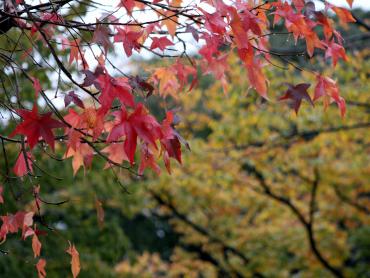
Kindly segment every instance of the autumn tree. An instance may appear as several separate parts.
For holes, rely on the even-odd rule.
[[[241,68],[245,68],[246,84],[256,95],[265,100],[271,99],[268,76],[264,73],[267,67],[293,67],[312,77],[304,76],[299,82],[285,84],[279,99],[289,101],[297,114],[303,100],[312,105],[322,102],[326,108],[333,102],[338,106],[341,116],[345,116],[346,106],[334,76],[301,65],[293,58],[304,55],[308,58],[321,55],[335,67],[339,60],[348,60],[343,46],[344,40],[331,18],[334,13],[343,26],[357,21],[347,9],[325,2],[321,9],[310,1],[296,0],[291,3],[284,1],[239,1],[227,3],[220,1],[202,1],[198,2],[123,0],[107,5],[101,2],[64,0],[36,2],[20,0],[4,0],[1,7],[0,34],[1,46],[1,112],[3,116],[1,136],[3,168],[3,185],[0,192],[7,191],[19,204],[4,210],[0,235],[4,242],[14,233],[22,232],[22,239],[32,238],[32,245],[39,277],[44,277],[46,261],[42,256],[42,245],[39,236],[52,229],[40,212],[41,206],[51,203],[41,197],[40,189],[48,185],[39,184],[40,176],[51,175],[39,161],[71,159],[74,176],[82,167],[86,171],[95,160],[101,159],[115,178],[120,168],[137,177],[143,177],[144,169],[149,168],[160,174],[158,162],[162,160],[168,172],[171,173],[170,159],[182,162],[181,145],[188,147],[186,141],[175,128],[179,121],[171,102],[155,108],[163,110],[161,118],[155,117],[147,104],[153,96],[176,99],[181,93],[196,88],[201,76],[211,74],[221,83],[224,93],[228,94],[230,85],[228,58],[236,53]],[[167,66],[140,69],[137,74],[132,74],[135,64],[128,64],[126,57],[156,57],[167,60]],[[291,44],[304,43],[304,51],[290,53],[275,51],[269,44],[270,36],[286,36]],[[74,244],[65,239],[67,253],[71,256],[71,271],[75,278],[80,272],[79,253]],[[26,207],[30,200],[33,199],[33,205]],[[8,204],[1,196],[0,202]],[[19,186],[15,192],[13,185]]]

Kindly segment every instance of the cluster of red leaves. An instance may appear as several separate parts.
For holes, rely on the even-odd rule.
[[[254,9],[247,4],[241,3],[234,6],[229,6],[220,1],[216,5],[216,12],[211,14],[204,12],[206,20],[205,28],[210,31],[202,36],[206,43],[200,52],[217,78],[221,80],[225,79],[225,63],[220,54],[219,46],[224,45],[231,41],[231,46],[236,48],[240,58],[246,68],[250,84],[262,97],[267,98],[267,79],[262,70],[263,64],[261,58],[263,57],[268,61],[271,55],[268,49],[268,41],[262,37],[269,28],[270,23],[264,10],[273,8],[273,24],[277,24],[283,18],[286,29],[292,33],[296,42],[300,39],[305,39],[308,55],[313,56],[316,47],[324,50],[326,59],[331,58],[334,67],[339,58],[346,60],[345,51],[342,44],[343,40],[339,33],[334,29],[331,20],[321,11],[315,11],[314,3],[301,0],[295,0],[291,5],[286,1],[278,1],[262,5],[258,8]],[[294,109],[298,112],[302,98],[308,100],[311,104],[319,98],[325,96],[324,104],[326,108],[331,101],[337,102],[343,116],[345,112],[345,103],[339,94],[339,90],[334,81],[327,77],[323,77],[318,74],[318,79],[313,100],[307,92],[308,87],[304,84],[295,85],[289,85],[289,89],[281,99],[291,98]],[[338,16],[343,24],[356,21],[348,10],[326,3],[325,11],[332,9]],[[317,34],[317,29],[320,25],[324,31],[324,38],[320,39]],[[324,81],[326,86],[321,85]]]
[[[168,112],[166,117],[160,125],[141,102],[135,103],[132,86],[152,90],[152,86],[140,79],[114,78],[109,75],[104,68],[99,67],[93,72],[85,70],[86,77],[83,86],[95,86],[101,93],[99,97],[100,107],[85,107],[81,99],[73,91],[65,95],[65,106],[73,102],[80,107],[80,112],[71,107],[61,122],[51,118],[52,112],[39,115],[36,103],[31,111],[21,109],[16,112],[24,119],[15,129],[10,136],[12,137],[18,134],[25,136],[25,141],[31,151],[21,150],[13,170],[17,176],[22,176],[33,172],[31,152],[41,138],[54,150],[55,135],[52,130],[56,128],[64,127],[67,138],[65,157],[73,157],[72,164],[75,175],[81,166],[90,167],[94,154],[94,149],[92,145],[96,141],[103,140],[108,146],[100,151],[108,154],[108,166],[118,165],[127,160],[132,167],[135,163],[135,156],[138,142],[141,146],[140,156],[139,175],[143,174],[144,169],[148,167],[159,173],[160,169],[156,161],[155,154],[162,155],[167,168],[170,173],[170,163],[169,158],[174,158],[181,164],[181,137],[175,130],[173,126],[173,112]],[[122,107],[119,111],[111,111],[112,104],[117,99]],[[38,80],[34,78],[37,89],[41,91]],[[180,80],[184,85],[186,76],[182,76]],[[180,64],[176,64],[173,68],[184,67]]]
[[[87,142],[89,136],[92,143],[99,138],[103,138],[106,133],[105,142],[109,145],[101,151],[107,154],[108,163],[107,167],[120,164],[126,160],[133,166],[135,163],[135,155],[138,143],[141,145],[141,156],[139,168],[139,175],[142,175],[145,168],[149,167],[159,173],[159,167],[156,162],[155,153],[158,153],[158,143],[160,146],[160,153],[163,157],[168,171],[170,171],[169,157],[175,158],[181,164],[181,152],[180,137],[175,131],[172,125],[172,121],[173,117],[171,112],[167,112],[167,117],[161,125],[157,121],[149,112],[142,103],[136,103],[134,99],[132,86],[133,81],[126,78],[114,78],[108,75],[104,69],[98,68],[95,72],[85,71],[86,75],[84,85],[89,86],[93,85],[102,92],[99,97],[101,108],[86,107],[80,113],[71,108],[68,113],[63,119],[68,125],[65,130],[68,135],[66,157],[73,157],[73,167],[75,174],[81,166],[85,167],[90,165],[94,152],[92,145]],[[121,106],[120,110],[111,112],[110,108],[114,100],[118,100]],[[145,81],[135,80],[137,86],[145,87]],[[113,120],[107,120],[113,117]]]

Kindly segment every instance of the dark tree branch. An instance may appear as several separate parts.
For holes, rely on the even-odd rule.
[[[157,202],[161,205],[167,208],[172,212],[175,217],[191,227],[198,232],[203,235],[210,239],[211,241],[221,245],[224,250],[233,254],[238,257],[242,260],[244,264],[248,264],[250,261],[250,259],[244,255],[241,251],[230,245],[226,243],[221,239],[212,234],[205,228],[195,223],[188,219],[188,217],[184,214],[178,211],[176,207],[174,205],[163,198],[157,193],[151,190],[149,190],[150,193]]]
[[[224,266],[215,258],[208,252],[203,249],[202,246],[203,245],[199,245],[193,244],[180,242],[179,245],[185,250],[192,253],[196,253],[197,254],[199,259],[203,261],[208,262],[215,266],[218,270],[218,277],[232,277],[228,270],[224,268]],[[243,277],[240,273],[236,272],[237,273],[233,273],[238,277]]]
[[[267,196],[277,201],[290,209],[293,213],[298,219],[304,228],[306,232],[311,250],[314,254],[323,267],[329,271],[333,276],[338,277],[344,277],[341,270],[331,265],[328,260],[324,258],[324,257],[319,250],[315,241],[313,228],[314,212],[316,205],[316,194],[319,182],[319,175],[317,170],[315,170],[315,179],[312,186],[311,195],[309,214],[309,218],[310,219],[306,220],[302,212],[287,198],[279,195],[271,191],[270,187],[267,184],[264,175],[257,169],[253,165],[245,164],[244,169],[249,173],[255,176],[263,190],[263,193]]]
[[[356,209],[361,212],[366,214],[370,214],[370,210],[365,206],[364,206],[353,200],[352,200],[348,197],[338,188],[341,186],[336,184],[332,186],[338,198],[345,203]]]

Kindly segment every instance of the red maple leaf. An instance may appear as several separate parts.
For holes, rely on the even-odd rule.
[[[24,119],[21,123],[17,125],[16,129],[11,133],[10,138],[18,134],[27,136],[27,142],[31,150],[37,144],[40,137],[42,137],[49,146],[54,150],[54,135],[51,129],[63,127],[66,125],[58,121],[51,118],[52,112],[49,112],[45,114],[38,114],[38,109],[35,103],[31,111],[22,109],[17,110],[17,113]]]
[[[78,106],[82,108],[84,108],[84,105],[82,101],[79,97],[74,91],[70,91],[69,93],[65,95],[64,99],[65,107],[66,107],[72,102],[76,104]]]
[[[143,34],[142,32],[138,32],[132,31],[126,28],[125,29],[119,28],[118,27],[118,32],[114,37],[114,42],[122,42],[126,54],[129,58],[132,54],[132,49],[139,50],[141,46],[140,45],[138,41]]]
[[[174,45],[167,37],[163,37],[157,38],[158,37],[154,37],[150,39],[154,40],[153,41],[150,48],[152,50],[158,48],[162,50],[163,51],[165,50],[167,46]]]
[[[189,144],[183,139],[175,129],[174,126],[178,121],[172,111],[168,111],[165,118],[162,123],[162,136],[160,140],[163,154],[163,159],[168,172],[171,173],[170,160],[171,157],[177,160],[181,165],[182,161],[181,154],[182,156],[181,147],[181,142],[190,150]]]
[[[297,115],[299,110],[301,103],[303,99],[307,100],[313,107],[315,105],[314,104],[310,96],[307,91],[307,90],[310,86],[311,85],[306,83],[302,83],[294,86],[290,84],[286,84],[288,85],[288,89],[283,96],[278,99],[281,100],[291,99],[291,105],[294,109]]]
[[[326,40],[328,41],[331,37],[333,33],[333,29],[331,21],[321,12],[315,12],[315,16],[318,23],[323,26],[323,32]]]
[[[160,168],[156,162],[155,158],[152,151],[149,149],[147,144],[143,144],[142,148],[141,149],[141,157],[140,164],[138,170],[139,175],[142,175],[144,171],[146,168],[150,168],[156,172],[159,175],[161,171]]]
[[[339,57],[346,61],[347,60],[347,56],[346,56],[344,47],[341,45],[334,42],[334,40],[333,39],[330,43],[329,41],[328,47],[325,53],[325,59],[332,58],[332,61],[334,68],[336,65]]]
[[[121,164],[124,160],[128,161],[128,158],[124,150],[124,144],[122,143],[111,143],[111,144],[103,149],[102,152],[108,154],[108,158],[112,161],[116,163]],[[105,166],[105,168],[108,168],[112,166],[112,164],[108,162],[107,162]]]
[[[265,75],[263,73],[261,67],[261,65],[258,60],[255,60],[255,67],[247,68],[248,70],[248,77],[252,87],[264,98],[267,99],[267,88]]]
[[[185,32],[186,33],[191,33],[196,42],[200,41],[199,40],[199,34],[197,30],[193,27],[191,25],[187,25]]]
[[[314,98],[314,102],[315,101],[320,98],[323,97],[324,108],[327,108],[330,103],[334,101],[337,105],[341,112],[341,114],[342,118],[345,114],[346,110],[346,105],[345,101],[340,95],[339,89],[335,81],[332,79],[328,77],[324,77],[318,74],[317,79],[317,84],[315,88]]]
[[[111,132],[108,137],[107,141],[114,141],[118,140],[121,136],[126,136],[124,144],[124,150],[128,157],[131,164],[135,163],[134,162],[134,157],[137,145],[137,140],[138,136],[141,140],[157,149],[156,141],[161,135],[160,126],[154,117],[148,114],[148,113],[144,106],[140,102],[134,112],[129,115],[124,107],[115,115],[120,118],[120,122],[112,128]]]
[[[124,7],[129,15],[131,15],[133,8],[134,10],[135,5],[135,1],[133,0],[120,0],[120,4],[119,2],[118,7]]]
[[[31,78],[31,79],[33,83],[33,87],[35,91],[35,94],[36,98],[38,94],[41,90],[42,92],[42,87],[41,87],[39,79],[32,77]]]
[[[17,214],[9,214],[5,216],[0,216],[1,221],[2,219],[2,224],[0,230],[0,239],[5,239],[8,233],[17,233],[18,229],[22,229],[22,234],[24,239],[25,230],[26,231],[33,223],[33,217],[34,213],[32,212],[27,212],[19,211],[15,213]]]
[[[223,35],[226,31],[227,23],[225,22],[223,17],[220,11],[216,11],[215,13],[208,13],[200,8],[198,9],[203,12],[205,20],[205,24],[204,25],[206,29],[213,33],[217,33],[221,35]]]
[[[99,100],[101,104],[104,111],[108,111],[114,99],[117,98],[121,101],[122,104],[134,107],[135,104],[133,95],[131,93],[131,88],[126,79],[117,79],[113,78],[108,74],[100,74],[97,80],[101,89],[101,94]]]
[[[95,30],[94,33],[92,41],[98,44],[103,46],[105,53],[107,53],[108,48],[112,48],[112,44],[110,40],[110,29],[106,26],[102,24],[98,24],[100,22],[98,21],[97,21],[97,25]]]
[[[32,157],[30,152],[26,152],[27,162],[26,161],[25,156],[23,151],[22,150],[19,154],[14,167],[13,170],[16,176],[22,177],[30,172],[32,173],[33,172],[32,161]],[[28,163],[28,167],[27,169],[27,165]]]

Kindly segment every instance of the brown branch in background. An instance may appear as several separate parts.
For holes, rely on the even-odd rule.
[[[149,192],[154,199],[161,205],[167,208],[172,212],[173,216],[189,226],[204,236],[205,236],[212,242],[219,244],[225,251],[230,253],[238,257],[242,260],[245,265],[249,263],[250,259],[246,256],[239,250],[232,246],[226,243],[221,239],[212,234],[205,228],[192,221],[184,214],[178,211],[176,207],[170,202],[161,197],[159,194],[151,190]]]
[[[229,271],[223,267],[221,263],[214,257],[209,252],[205,251],[202,247],[202,245],[198,245],[194,244],[179,242],[179,246],[188,252],[197,254],[199,259],[203,261],[208,262],[215,266],[218,270],[218,277],[233,277]],[[240,273],[236,272],[232,273],[235,274],[237,278],[238,277],[243,277]]]
[[[318,170],[315,170],[315,178],[313,182],[311,192],[311,196],[309,208],[309,216],[307,221],[303,214],[297,206],[293,204],[291,200],[285,196],[281,196],[271,191],[270,187],[267,183],[263,173],[251,164],[247,163],[243,165],[245,170],[250,174],[252,174],[258,180],[259,184],[263,190],[263,194],[285,206],[289,208],[298,219],[304,228],[306,232],[311,250],[315,256],[324,268],[330,272],[334,277],[344,277],[344,276],[341,270],[335,267],[322,255],[320,250],[318,249],[316,240],[315,240],[313,227],[314,219],[314,212],[316,208],[316,195],[319,183],[319,175]]]
[[[368,31],[370,31],[370,26],[364,21],[357,16],[353,13],[352,14],[352,15],[356,21],[352,24],[355,24],[365,28]]]
[[[335,184],[334,186],[333,184],[333,188],[338,198],[343,202],[347,204],[361,212],[366,214],[370,214],[370,210],[366,206],[362,205],[356,201],[352,200],[344,194],[343,193],[339,188],[340,188],[340,185]]]

